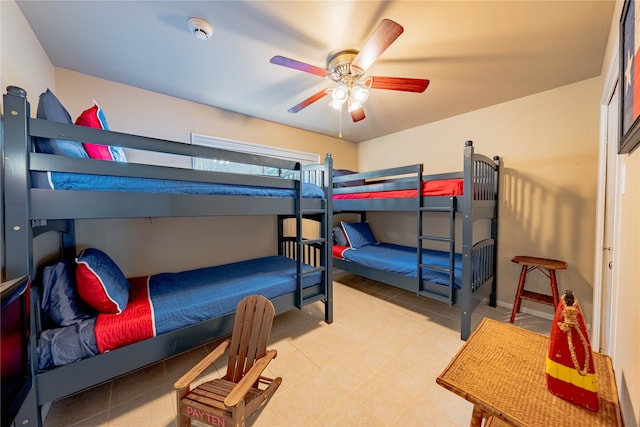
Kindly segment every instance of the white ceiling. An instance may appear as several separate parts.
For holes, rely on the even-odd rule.
[[[338,136],[340,114],[328,106],[327,97],[293,115],[286,110],[333,83],[320,77],[269,63],[271,56],[280,55],[325,68],[328,53],[349,48],[359,49],[382,18],[392,19],[404,27],[404,32],[369,69],[366,74],[431,79],[430,85],[423,94],[374,89],[365,105],[366,119],[354,124],[345,110],[341,115],[343,139],[360,142],[599,75],[615,5],[614,1],[328,1],[17,1],[54,66],[60,67],[168,95],[331,136]],[[188,17],[202,17],[214,26],[214,36],[206,41],[196,39],[186,27]]]

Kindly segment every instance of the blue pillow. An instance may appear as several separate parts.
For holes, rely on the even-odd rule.
[[[348,246],[349,244],[345,235],[343,228],[340,226],[335,226],[337,227],[333,227],[333,231],[334,241],[336,245],[343,246]]]
[[[379,243],[375,238],[368,222],[352,223],[348,223],[342,222],[341,224],[349,244],[352,249],[356,249],[368,245],[378,244]]]
[[[62,155],[72,157],[89,158],[81,142],[66,140],[49,138],[37,137],[35,141],[36,151],[42,153]],[[47,91],[40,95],[37,112],[37,118],[52,121],[69,124],[73,124],[71,116],[58,99],[48,88]]]
[[[77,265],[76,272],[76,284],[78,292],[85,302],[100,312],[118,314],[124,310],[128,302],[130,286],[123,273],[112,259],[106,253],[94,248],[87,248],[80,253],[76,260]]]
[[[93,316],[93,310],[83,302],[76,290],[74,265],[70,262],[61,261],[54,264],[50,265],[44,267],[42,275],[42,284],[43,288],[42,303],[42,307],[48,318],[58,327],[63,327],[78,323]]]

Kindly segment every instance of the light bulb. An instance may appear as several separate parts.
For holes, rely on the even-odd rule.
[[[348,106],[348,112],[352,112],[357,110],[361,108],[362,106],[363,105],[359,102],[354,100],[353,101],[349,101]]]
[[[349,95],[347,88],[342,85],[339,85],[334,88],[332,92],[332,96],[333,100],[340,103],[344,103],[347,99]]]
[[[359,103],[361,107],[367,99],[369,94],[368,90],[360,86],[354,86],[351,91],[351,94],[352,100],[358,103]]]
[[[340,111],[342,110],[342,106],[344,102],[343,100],[342,102],[335,100],[337,99],[333,99],[329,102],[329,106],[330,106],[338,111]]]

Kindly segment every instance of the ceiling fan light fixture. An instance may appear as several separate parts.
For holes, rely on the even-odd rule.
[[[369,90],[364,87],[359,85],[355,85],[350,92],[350,98],[353,103],[357,103],[361,106],[365,103],[368,98],[369,94]]]
[[[341,104],[345,102],[349,97],[349,90],[346,86],[342,84],[338,84],[332,91],[332,97],[333,101],[339,102]]]
[[[355,111],[361,108],[368,98],[369,94],[369,89],[363,84],[353,80],[341,80],[331,91],[331,96],[332,98],[329,104],[330,106],[338,111],[342,111],[342,107],[346,103],[349,112]]]
[[[332,99],[329,103],[328,105],[338,111],[342,111],[343,102],[336,101],[335,99]]]
[[[351,99],[348,103],[348,112],[352,112],[362,108],[362,103],[361,103],[357,101],[351,101]]]
[[[342,111],[342,107],[344,103],[348,100],[350,95],[350,91],[348,87],[341,82],[335,87],[331,91],[331,100],[329,103],[330,106],[338,111]]]

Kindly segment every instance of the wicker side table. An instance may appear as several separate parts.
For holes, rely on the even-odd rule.
[[[435,381],[475,405],[470,426],[481,426],[483,419],[493,417],[492,425],[500,425],[506,421],[507,425],[529,427],[568,426],[583,427],[622,426],[617,389],[610,357],[599,353],[594,353],[600,411],[596,412],[590,411],[558,397],[548,391],[546,381],[545,360],[549,347],[549,337],[511,325],[485,318],[445,369]]]

